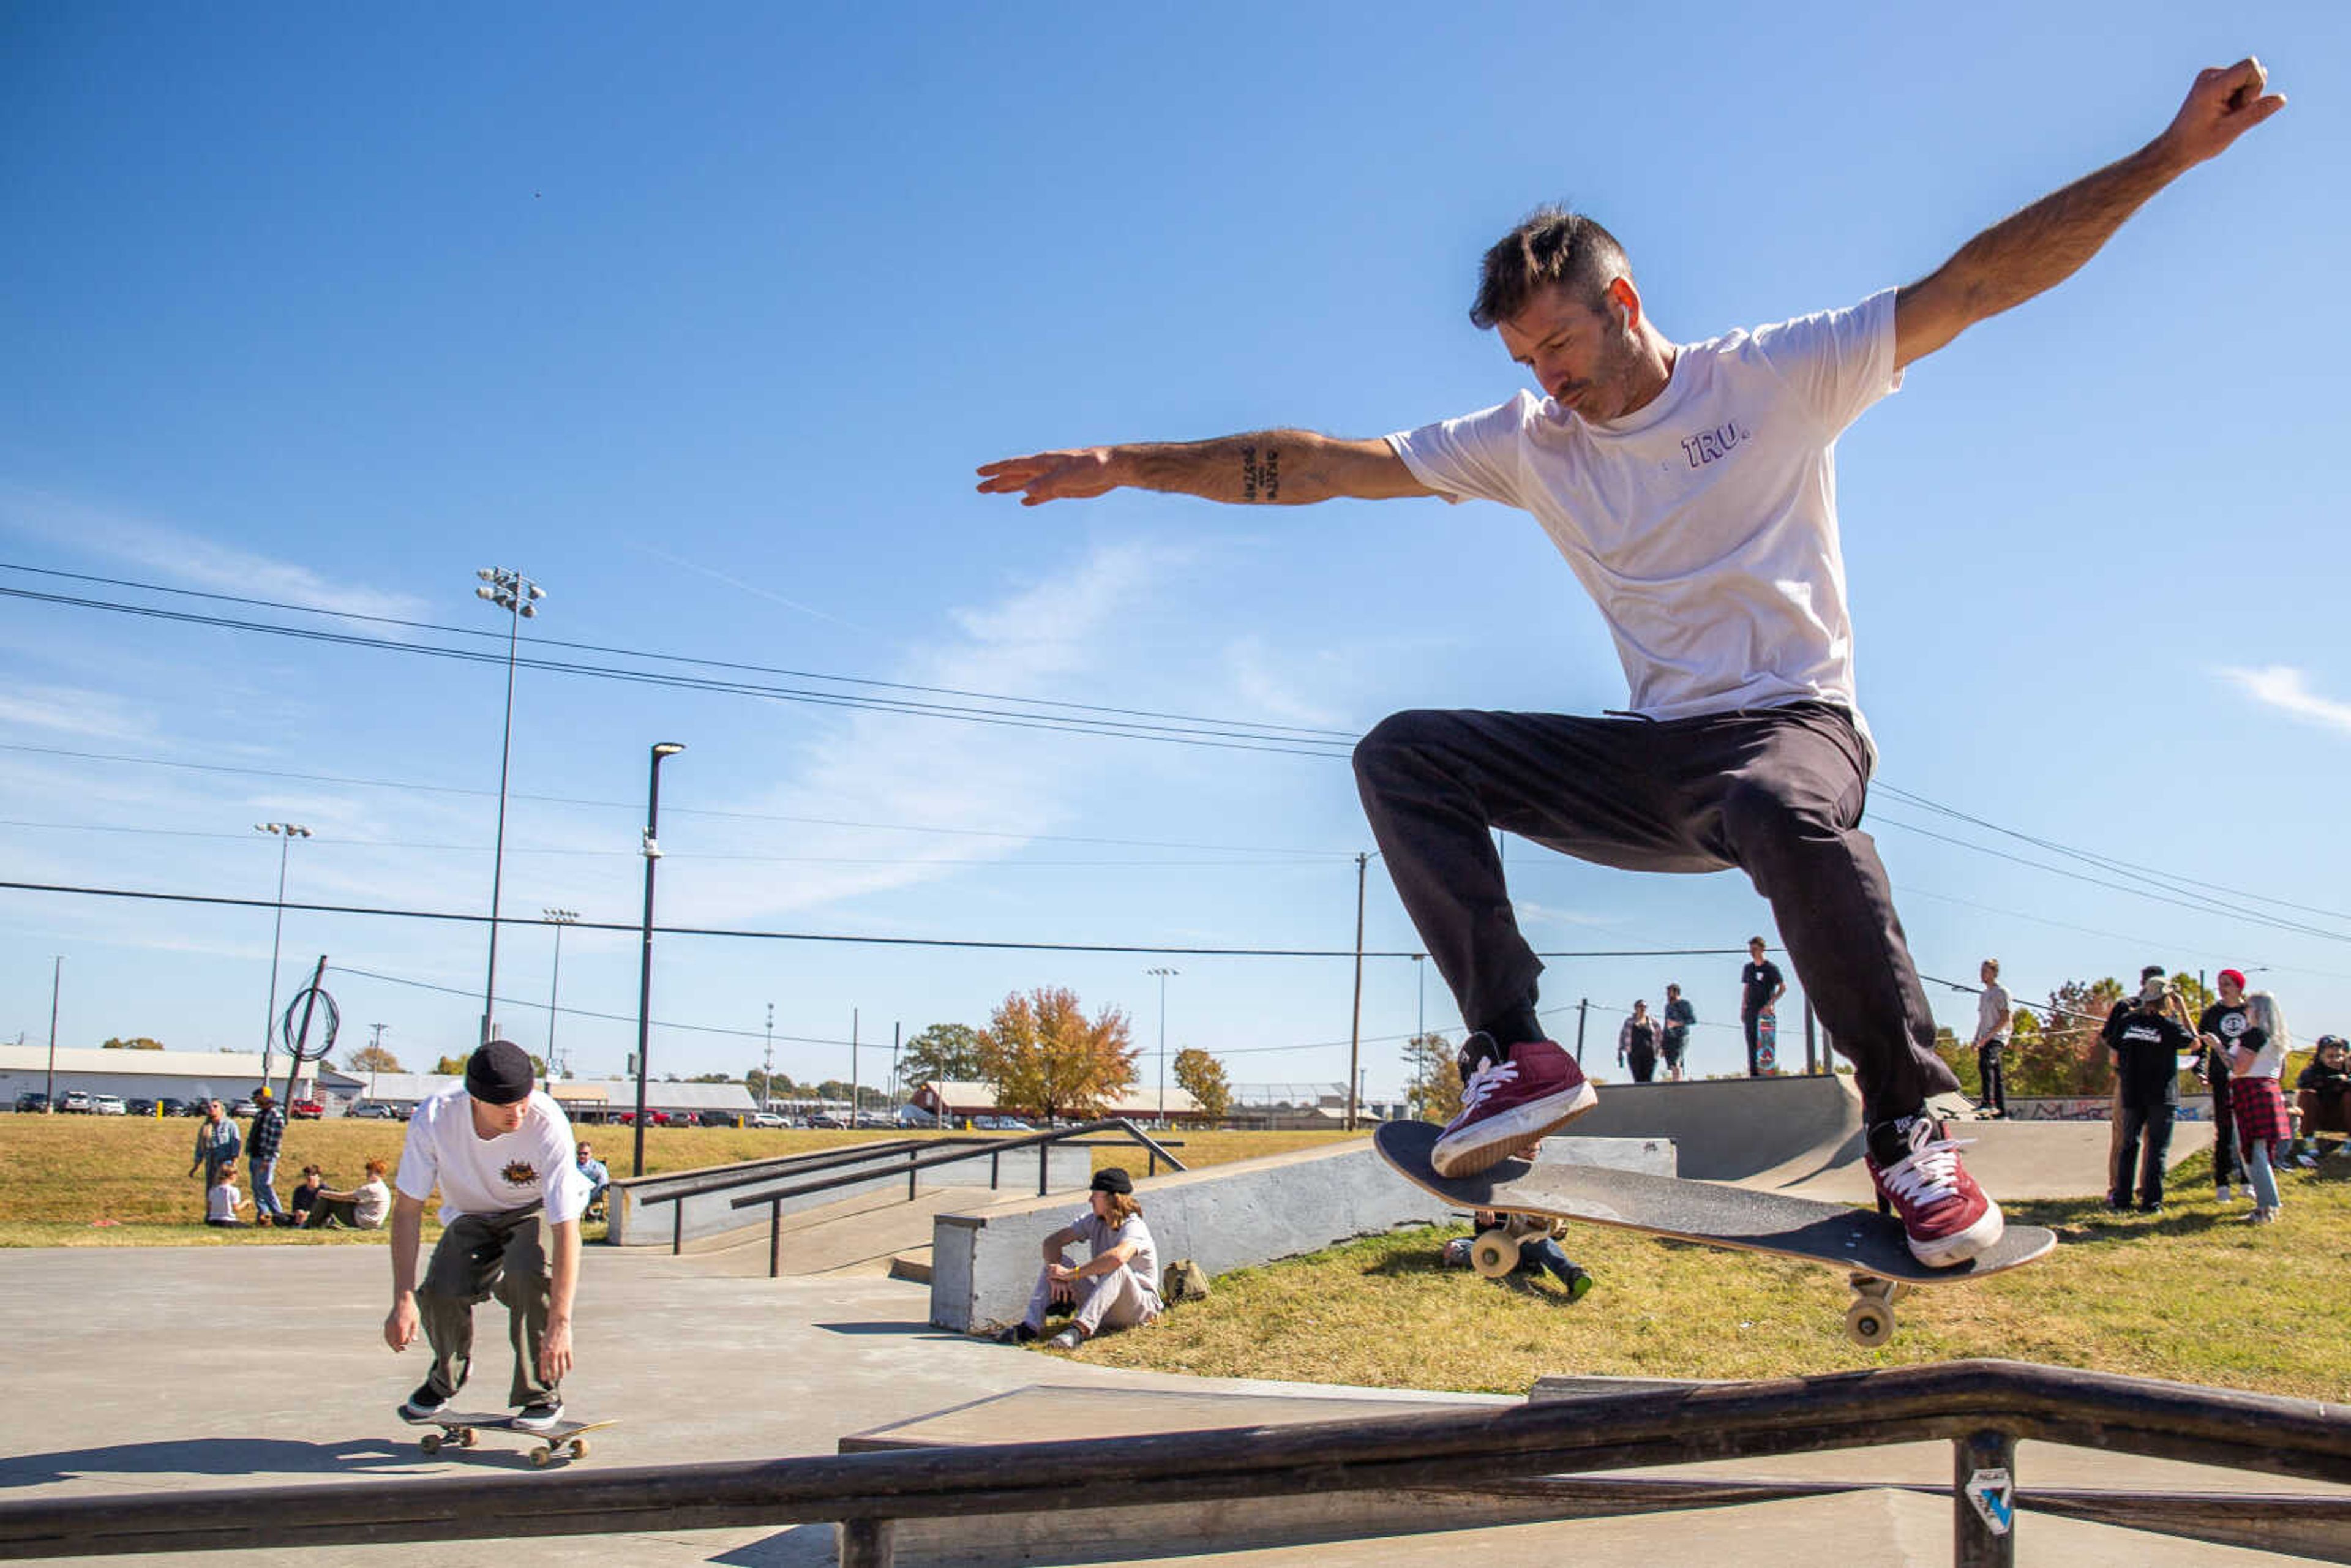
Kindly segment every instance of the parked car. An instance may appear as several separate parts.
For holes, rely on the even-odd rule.
[[[165,1115],[198,1117],[204,1115],[208,1102],[201,1099],[184,1101],[175,1098],[166,1098],[162,1103]]]
[[[844,1128],[845,1124],[841,1120],[829,1113],[818,1112],[809,1116],[807,1123],[808,1127],[818,1129],[839,1130]]]
[[[919,1129],[932,1129],[938,1125],[937,1118],[918,1107],[910,1104],[900,1108],[897,1116],[897,1124],[902,1127]]]
[[[15,1103],[16,1112],[26,1113],[40,1113],[48,1110],[48,1097],[44,1093],[37,1092],[26,1092],[18,1095]]]
[[[251,1117],[258,1113],[259,1107],[256,1102],[247,1096],[238,1099],[227,1106],[225,1113],[230,1117],[240,1118]]]
[[[133,1098],[125,1102],[130,1115],[142,1117],[153,1117],[157,1113],[157,1102],[152,1099]]]
[[[93,1098],[88,1092],[80,1090],[68,1090],[60,1098],[57,1108],[61,1113],[91,1113],[94,1109]]]
[[[288,1103],[287,1113],[290,1120],[318,1120],[324,1118],[325,1107],[322,1102],[313,1099],[297,1099]]]
[[[127,1103],[121,1097],[110,1094],[95,1094],[90,1097],[89,1110],[96,1114],[120,1116],[128,1114]]]
[[[780,1113],[768,1111],[759,1111],[752,1113],[747,1120],[747,1125],[754,1128],[768,1129],[780,1129],[789,1126],[789,1119]]]
[[[354,1103],[348,1114],[351,1117],[360,1119],[399,1119],[397,1112],[392,1105],[380,1102],[363,1100]]]

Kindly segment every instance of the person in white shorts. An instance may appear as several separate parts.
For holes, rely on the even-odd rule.
[[[1008,1343],[1026,1343],[1041,1336],[1049,1309],[1057,1299],[1075,1303],[1073,1320],[1048,1342],[1057,1348],[1076,1349],[1101,1330],[1130,1327],[1153,1322],[1161,1313],[1159,1260],[1127,1171],[1113,1166],[1094,1174],[1088,1209],[1043,1239],[1043,1265],[1023,1321],[1000,1336]],[[1091,1248],[1092,1259],[1082,1265],[1070,1265],[1064,1249],[1080,1241]]]
[[[518,1046],[503,1040],[486,1043],[468,1059],[464,1082],[421,1102],[409,1124],[391,1218],[394,1301],[382,1333],[393,1351],[403,1351],[423,1330],[434,1355],[425,1380],[400,1408],[407,1420],[427,1423],[453,1400],[470,1371],[474,1307],[495,1292],[507,1308],[516,1358],[507,1403],[520,1408],[513,1422],[524,1430],[551,1428],[563,1416],[559,1384],[572,1364],[571,1324],[588,1185],[573,1163],[573,1132],[553,1098],[535,1090],[533,1063]],[[423,1205],[438,1184],[444,1229],[420,1287],[416,1271]]]

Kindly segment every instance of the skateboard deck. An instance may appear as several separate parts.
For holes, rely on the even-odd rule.
[[[1519,1239],[1561,1219],[1584,1220],[1719,1248],[1768,1253],[1847,1270],[1855,1298],[1845,1315],[1848,1335],[1865,1347],[1886,1343],[1895,1332],[1894,1301],[1907,1288],[1965,1283],[2029,1263],[2053,1249],[2057,1238],[2044,1228],[2010,1224],[1992,1249],[1953,1268],[1929,1268],[1912,1256],[1898,1223],[1846,1205],[1713,1183],[1584,1166],[1507,1160],[1477,1176],[1451,1179],[1436,1174],[1430,1156],[1441,1129],[1422,1122],[1388,1122],[1375,1129],[1374,1147],[1387,1164],[1414,1186],[1463,1207],[1517,1218],[1478,1237],[1472,1258],[1481,1272],[1499,1277],[1515,1264]]]
[[[585,1422],[564,1419],[542,1429],[517,1427],[512,1413],[470,1413],[444,1410],[430,1417],[419,1418],[402,1414],[402,1419],[416,1426],[440,1429],[424,1433],[418,1440],[423,1452],[433,1455],[445,1446],[471,1448],[477,1446],[479,1433],[493,1432],[526,1439],[537,1446],[528,1451],[533,1466],[545,1467],[559,1457],[569,1459],[583,1458],[590,1449],[583,1434],[617,1425],[618,1418]]]

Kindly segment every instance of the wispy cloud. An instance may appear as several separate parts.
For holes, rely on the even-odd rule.
[[[1270,721],[1287,726],[1337,729],[1345,725],[1344,717],[1306,697],[1287,676],[1290,672],[1277,673],[1277,663],[1261,636],[1251,632],[1233,640],[1225,649],[1225,662],[1229,679],[1245,709]]]
[[[117,740],[151,738],[155,728],[149,715],[134,712],[116,695],[71,687],[39,685],[20,683],[0,691],[0,725],[22,725],[47,731]]]
[[[2293,666],[2272,665],[2252,669],[2225,667],[2219,673],[2259,702],[2302,722],[2351,734],[2351,703],[2324,696],[2310,689],[2306,673]]]
[[[868,635],[879,635],[863,626],[786,597],[716,569],[688,560],[633,539],[624,541],[642,552],[675,568],[706,577],[739,591],[810,617]]]
[[[417,618],[427,606],[413,596],[329,581],[308,567],[225,546],[186,529],[0,481],[0,524],[20,532],[131,565],[183,585],[284,601],[335,614]]]

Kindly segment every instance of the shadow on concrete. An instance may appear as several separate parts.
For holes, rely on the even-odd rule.
[[[812,1327],[828,1332],[847,1335],[892,1335],[941,1342],[963,1342],[970,1336],[937,1329],[927,1322],[915,1320],[813,1323]]]
[[[765,1539],[738,1546],[706,1560],[731,1568],[831,1568],[838,1562],[837,1526],[829,1523],[800,1525]]]
[[[223,1437],[134,1443],[42,1454],[23,1454],[0,1459],[0,1488],[29,1487],[96,1475],[191,1474],[262,1478],[276,1475],[376,1473],[430,1465],[412,1444],[371,1436],[338,1442],[314,1443],[286,1439]],[[511,1457],[528,1468],[527,1454],[475,1449],[473,1456]]]

